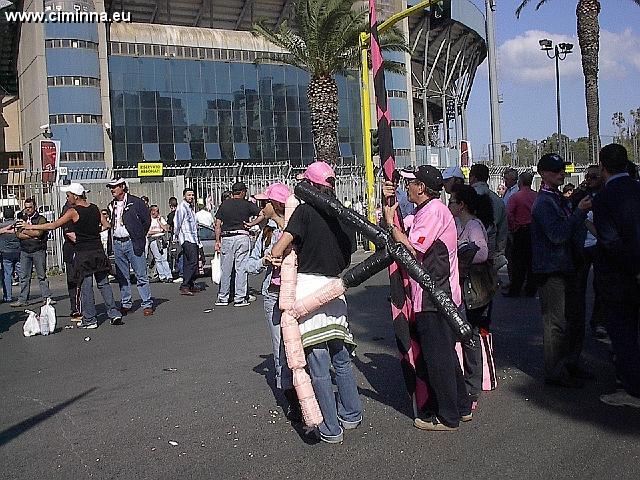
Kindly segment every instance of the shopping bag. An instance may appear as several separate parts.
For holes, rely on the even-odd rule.
[[[46,320],[48,327],[48,333],[54,333],[56,326],[56,314],[55,309],[50,303],[51,300],[48,298],[45,304],[41,307],[40,314],[40,321],[42,322]]]
[[[39,320],[35,312],[29,310],[25,310],[26,313],[28,313],[28,317],[24,324],[23,329],[23,333],[25,337],[33,336],[39,334],[40,332]]]
[[[221,266],[220,255],[217,251],[211,261],[211,277],[214,284],[219,284],[221,279]]]

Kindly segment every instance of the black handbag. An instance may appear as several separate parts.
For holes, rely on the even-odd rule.
[[[497,273],[491,260],[478,264],[471,264],[467,274],[462,282],[463,292],[463,299],[467,308],[474,309],[486,306],[492,299],[498,288],[498,280]]]

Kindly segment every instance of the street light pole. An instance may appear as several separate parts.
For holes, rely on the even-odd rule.
[[[564,145],[562,140],[561,117],[560,86],[559,63],[560,61],[565,59],[568,54],[572,53],[573,44],[567,43],[561,43],[554,46],[552,41],[548,39],[543,39],[539,41],[541,48],[547,55],[551,59],[555,60],[556,99],[557,126],[558,148],[559,149],[558,153],[564,157]],[[553,54],[549,53],[553,50]]]

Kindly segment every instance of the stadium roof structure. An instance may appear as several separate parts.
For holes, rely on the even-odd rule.
[[[249,30],[254,22],[263,18],[273,25],[281,23],[290,13],[294,2],[290,0],[223,0],[167,0],[104,0],[106,12],[122,11],[131,12],[131,22],[144,23],[158,23],[163,24],[232,30]]]
[[[4,13],[12,11],[20,11],[23,6],[23,0],[7,0],[4,2],[0,2],[0,97],[6,95],[16,95],[18,91],[17,64],[17,58],[20,35],[20,24],[16,22],[7,22]],[[8,3],[8,5],[3,6],[4,3]]]

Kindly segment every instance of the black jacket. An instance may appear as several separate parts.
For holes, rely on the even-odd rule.
[[[596,257],[594,263],[595,278],[602,294],[603,302],[616,305],[637,306],[640,302],[640,288],[637,277],[640,272],[640,184],[627,176],[611,180],[593,199],[594,223],[597,233]]]
[[[48,237],[47,232],[41,232],[40,236],[34,238],[30,238],[25,240],[21,239],[20,242],[20,248],[22,252],[29,253],[33,253],[47,249],[47,243]],[[31,224],[44,224],[48,222],[43,216],[36,212],[31,219]],[[25,229],[28,229],[28,225],[25,225]],[[25,222],[28,219],[24,218]]]
[[[123,219],[124,224],[128,232],[132,242],[135,255],[140,256],[145,254],[146,236],[151,224],[150,212],[145,203],[138,197],[131,194],[127,193],[127,203],[124,208]],[[114,198],[109,207],[111,215],[111,233],[113,234],[115,223],[115,204],[116,200]]]

